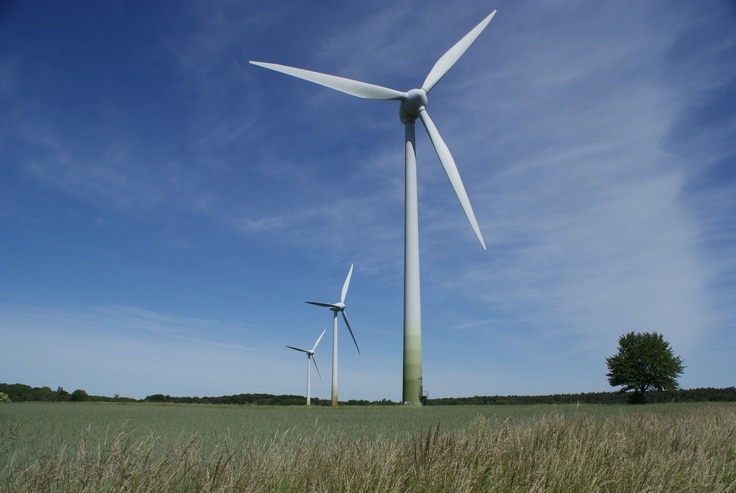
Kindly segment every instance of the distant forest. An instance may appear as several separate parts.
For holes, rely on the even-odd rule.
[[[182,403],[233,405],[305,405],[306,399],[301,395],[243,394],[215,397],[176,397],[160,394],[150,395],[141,400],[118,396],[110,397],[89,395],[86,391],[80,389],[69,392],[60,387],[53,391],[50,387],[33,387],[22,384],[0,384],[0,391],[8,396],[12,402],[40,401],[45,402],[80,402],[84,401],[113,402]],[[483,396],[427,399],[426,405],[513,405],[536,404],[625,404],[629,395],[618,392],[599,392],[597,393],[560,394],[537,396]],[[704,388],[681,390],[669,393],[661,392],[651,392],[647,394],[647,402],[671,402],[736,401],[736,386],[726,388]],[[339,401],[341,405],[398,405],[399,402],[383,399],[378,401],[360,400]],[[312,405],[330,406],[330,399],[311,398]]]

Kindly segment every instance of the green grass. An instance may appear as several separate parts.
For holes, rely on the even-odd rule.
[[[677,404],[638,406],[466,406],[313,408],[79,403],[20,403],[0,405],[0,492],[75,491],[484,491],[589,491],[736,492],[736,404]]]

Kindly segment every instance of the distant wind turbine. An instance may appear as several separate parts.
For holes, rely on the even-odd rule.
[[[404,351],[402,401],[413,404],[419,404],[423,395],[421,341],[421,319],[417,190],[415,136],[415,123],[417,119],[421,120],[468,219],[484,250],[486,246],[453,157],[427,112],[428,94],[435,85],[460,58],[486,27],[495,14],[494,10],[441,57],[430,71],[421,87],[405,92],[350,79],[277,64],[252,61],[250,63],[302,79],[361,98],[400,101],[400,120],[405,126],[405,241],[404,264]]]
[[[306,405],[309,407],[310,403],[311,370],[310,361],[312,361],[318,373],[321,382],[322,381],[320,373],[314,355],[316,349],[318,345],[326,331],[326,329],[324,329],[311,350],[304,349],[292,346],[285,346],[294,350],[306,353],[307,357],[307,382]]]
[[[328,308],[333,311],[333,339],[332,364],[331,405],[338,406],[338,333],[337,329],[338,325],[338,313],[341,313],[359,354],[361,354],[345,311],[345,300],[353,270],[352,263],[344,283],[341,294],[340,301],[336,303],[330,303],[314,302],[308,301],[307,303]]]

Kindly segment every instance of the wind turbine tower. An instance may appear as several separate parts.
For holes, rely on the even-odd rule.
[[[325,328],[319,337],[314,344],[313,348],[309,350],[291,346],[285,346],[294,350],[306,353],[307,357],[307,380],[306,401],[306,405],[309,406],[310,404],[311,368],[310,364],[310,360],[312,361],[318,373],[321,382],[321,375],[318,368],[314,354],[317,346],[321,340],[326,330]]]
[[[338,405],[338,313],[342,313],[341,314],[360,355],[360,351],[356,341],[347,316],[345,310],[345,300],[353,270],[352,263],[342,289],[340,301],[336,303],[310,302],[306,303],[329,308],[333,313],[333,340],[332,363],[331,403],[333,407]]]
[[[415,123],[418,118],[425,128],[442,165],[473,229],[484,250],[486,246],[453,157],[427,111],[428,93],[460,58],[487,26],[495,15],[494,10],[444,54],[435,64],[420,87],[404,92],[355,80],[277,64],[252,61],[250,63],[314,83],[361,98],[400,101],[400,119],[405,127],[405,227],[404,272],[404,343],[402,400],[407,403],[420,404],[423,393],[421,343],[421,314],[420,291],[417,187],[415,139]]]

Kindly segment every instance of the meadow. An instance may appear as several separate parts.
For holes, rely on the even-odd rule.
[[[0,405],[0,492],[137,492],[326,491],[581,492],[612,491],[705,492],[736,492],[736,404],[576,405],[377,407],[285,407],[120,403],[15,403]]]

